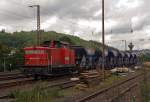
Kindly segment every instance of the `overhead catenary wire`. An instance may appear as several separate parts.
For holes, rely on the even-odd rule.
[[[141,38],[139,39],[132,40],[133,42],[138,41],[142,41],[140,42],[145,41],[146,41],[150,40],[150,39]],[[116,43],[120,41],[123,41],[121,40],[113,40],[115,41],[110,41],[106,43],[115,43],[116,41]],[[129,41],[131,40],[126,40]]]
[[[139,45],[141,45],[145,43],[145,42],[149,42],[150,40],[150,39],[146,38],[148,39],[144,38],[142,38],[138,39],[132,40],[132,44],[133,42],[136,47],[136,49],[139,49]],[[121,42],[123,40],[114,40],[116,41],[107,42],[108,45],[116,47],[117,46],[119,46],[117,47],[122,49],[122,44],[118,42]],[[129,45],[130,40],[126,40],[128,43]],[[138,43],[137,44],[137,42],[138,42]],[[116,45],[116,44],[117,44],[118,45]]]

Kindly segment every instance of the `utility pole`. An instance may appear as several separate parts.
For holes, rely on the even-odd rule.
[[[32,5],[28,7],[33,7],[31,8],[36,7],[37,9],[37,45],[39,46],[41,42],[41,38],[40,29],[40,5]]]
[[[5,72],[6,70],[6,61],[5,63],[6,60],[4,56],[3,68],[4,67],[3,71]]]
[[[124,42],[125,46],[125,51],[127,51],[127,41],[126,40],[122,40],[120,41]]]
[[[133,30],[132,19],[130,19],[130,23],[131,33],[133,33]]]
[[[104,10],[104,6],[105,8],[104,3],[105,5],[104,0],[102,0],[102,69],[103,75],[103,79],[105,79],[105,24],[104,19],[105,21],[104,16],[105,18],[104,14],[105,16],[104,12],[105,14]]]
[[[92,31],[92,35],[91,40],[94,41],[94,37],[93,34],[94,36],[94,31]]]
[[[127,51],[127,41],[125,40],[124,39],[125,43],[125,51]]]

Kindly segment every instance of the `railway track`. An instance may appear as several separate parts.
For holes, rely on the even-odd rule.
[[[8,76],[20,74],[22,73],[20,71],[17,71],[13,72],[0,72],[0,77]]]
[[[9,75],[11,74],[7,75],[0,76],[0,81],[9,80],[15,79],[26,78],[26,76],[20,73],[16,74],[13,74]]]
[[[80,83],[83,81],[79,80],[67,80],[67,81],[55,83],[56,84],[47,85],[49,86],[44,87],[44,89],[55,87],[59,87],[61,89],[65,89],[75,86],[75,85]],[[103,78],[98,75],[95,75],[91,77],[90,76],[86,77],[85,78],[86,81],[90,82],[94,82],[95,80],[99,80]],[[98,74],[96,73],[94,73],[94,74]],[[87,74],[87,73],[86,72],[86,74]],[[92,74],[93,74],[93,73],[92,73]]]
[[[20,78],[18,79],[9,80],[1,82],[0,83],[0,89],[3,93],[0,94],[0,102],[6,101],[7,102],[15,102],[13,98],[10,97],[10,94],[12,91],[12,88],[16,89],[13,87],[18,87],[19,85],[19,87],[29,84],[33,84],[35,82],[33,78]],[[9,91],[10,89],[11,91]]]
[[[0,89],[2,89],[4,85],[4,87],[7,86],[7,87],[11,86],[9,87],[17,85],[16,86],[18,85],[16,84],[21,84],[23,81],[23,84],[26,80],[30,80],[28,81],[32,80],[33,82],[33,78],[26,78],[26,76],[25,76],[20,73],[9,73],[5,74],[0,74]],[[67,77],[69,76],[65,76],[61,77],[62,80],[63,79],[68,79],[60,82],[55,83],[51,83],[51,84],[43,88],[47,89],[45,88],[56,87],[60,87],[62,89],[68,88],[73,86],[80,82],[79,80],[73,81],[70,80],[70,79],[72,76]],[[54,77],[56,78],[51,77],[46,80],[48,81],[52,81],[61,79],[60,78],[60,77]],[[97,79],[98,76],[93,78],[88,78],[88,80]],[[1,83],[1,81],[6,81],[5,83]],[[76,75],[73,77],[77,77]],[[8,79],[8,83],[7,81]]]
[[[0,89],[4,89],[16,86],[28,84],[32,82],[33,82],[33,78],[19,78],[21,79],[16,79],[4,81],[0,82]]]
[[[66,89],[72,87],[77,84],[81,82],[80,80],[70,81],[72,80],[68,80],[66,81],[57,83],[49,85],[43,88],[44,89],[46,89],[54,87],[59,87],[61,89]],[[95,77],[93,78],[86,79],[89,81],[93,81],[93,80],[98,78]]]
[[[60,89],[61,90],[73,87],[74,86],[79,83],[81,82],[79,80],[73,81],[69,80],[71,79],[67,77],[63,77],[62,80],[61,80],[57,78],[49,79],[46,81],[54,81],[55,79],[55,82],[49,83],[44,87],[41,88],[44,90],[51,88],[59,87]],[[33,81],[33,79],[31,78],[27,79],[27,78],[24,80],[16,81],[9,83],[0,84],[0,89],[8,88],[20,85],[23,85],[28,83],[32,83]],[[4,99],[9,98],[9,93],[6,94],[1,96],[0,95],[0,99]],[[92,81],[92,78],[91,79]],[[57,80],[59,81],[56,81]]]
[[[105,88],[101,90],[96,91],[96,92],[89,95],[81,98],[75,101],[76,102],[98,102],[98,100],[101,100],[105,102],[115,102],[114,99],[115,99],[121,95],[122,95],[129,91],[135,87],[139,86],[138,85],[139,80],[141,80],[143,78],[144,74],[142,73],[143,74],[139,74],[132,77],[123,81],[119,82],[114,84],[109,87]]]
[[[29,82],[33,81],[33,78],[29,78],[28,76],[28,78],[20,72],[18,71],[14,72],[4,72],[2,73],[1,71],[0,76],[0,89],[3,89],[11,87],[16,86],[23,84],[29,83]]]
[[[64,81],[66,82],[62,82],[49,85],[41,89],[47,90],[46,89],[55,87],[59,87],[60,89],[64,89],[72,87],[78,83],[80,82],[78,81]]]
[[[96,97],[102,96],[106,97],[110,96],[114,98],[112,99],[111,100],[112,101],[105,101],[108,102],[113,102],[113,100],[115,97],[125,93],[126,92],[132,88],[137,86],[137,83],[136,82],[142,78],[144,74],[142,73],[143,74],[139,74],[132,77],[126,80],[124,80],[120,82],[116,83],[111,86],[95,92],[96,93],[91,94],[88,96],[84,97],[80,97],[80,99],[75,101],[78,102],[98,102],[96,101],[92,101],[98,98]],[[42,88],[43,89],[45,90],[49,88],[58,87],[61,89],[64,89],[72,87],[77,84],[81,82],[79,80],[75,81],[67,80],[63,80],[65,81],[59,81],[55,83],[51,83],[48,85]],[[33,82],[33,78],[24,78],[24,80],[19,79],[21,80],[19,81],[14,81],[10,83],[6,83],[0,84],[0,89],[7,88],[15,86],[24,84],[28,83],[32,83]],[[121,91],[120,93],[116,92],[111,92],[114,90],[116,90],[114,89]],[[110,93],[117,93],[117,95],[108,95]],[[56,78],[52,79],[48,79],[49,81],[56,80]],[[0,97],[0,99],[3,98],[8,97],[7,95],[5,96]],[[92,78],[88,80],[92,80],[95,78]],[[127,88],[124,87],[127,86],[131,86]],[[107,93],[108,96],[106,96]],[[107,99],[109,100],[111,99]]]
[[[18,78],[20,79],[16,79],[10,80],[0,81],[0,90],[4,90],[7,89],[7,92],[1,95],[0,94],[0,99],[3,99],[10,98],[9,95],[10,92],[8,92],[9,88],[18,87],[23,86],[28,84],[31,85],[30,87],[32,87],[33,84],[33,86],[37,83],[39,82],[37,81],[35,81],[34,78]],[[45,80],[42,82],[47,82],[47,86],[46,86],[41,89],[45,89],[55,87],[61,87],[59,88],[63,89],[71,87],[77,83],[77,81],[70,81],[68,77],[64,76],[63,78],[62,76],[60,80],[60,77],[50,78],[46,80]],[[40,82],[41,84],[41,81]]]
[[[9,81],[0,82],[0,89],[8,88],[16,86],[28,84],[34,82],[38,82],[33,79],[35,78],[19,78],[21,79],[7,80]],[[66,80],[68,81],[56,82],[53,83],[55,84],[51,83],[52,80],[52,82],[56,80],[60,81],[59,80],[58,78],[52,78],[51,80],[51,78],[44,81],[49,82],[49,85],[48,85],[42,89],[46,89],[52,87],[61,87],[63,89],[71,87],[80,81],[73,81],[67,80],[68,78]],[[62,81],[64,79],[65,80],[66,77],[62,78]]]

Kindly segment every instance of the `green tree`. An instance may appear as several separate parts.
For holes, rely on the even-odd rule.
[[[7,59],[11,51],[11,48],[5,45],[0,44],[0,71],[1,71],[5,68],[6,68],[8,61]]]

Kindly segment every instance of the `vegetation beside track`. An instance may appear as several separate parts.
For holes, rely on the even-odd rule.
[[[142,81],[140,84],[141,91],[142,101],[143,102],[150,102],[150,82],[148,82]]]
[[[17,101],[15,102],[20,102],[21,99],[21,102],[35,102],[33,101],[42,102],[50,102],[56,99],[62,99],[66,97],[71,97],[72,95],[83,94],[95,92],[97,90],[105,88],[111,86],[113,84],[118,82],[119,81],[126,80],[128,77],[128,75],[124,77],[124,76],[119,75],[115,74],[112,74],[111,76],[105,79],[106,80],[102,82],[100,79],[98,82],[100,84],[91,84],[90,87],[86,88],[83,90],[77,89],[76,86],[71,87],[66,89],[62,89],[58,87],[54,87],[46,88],[46,90],[43,89],[44,86],[45,88],[46,82],[45,84],[41,84],[34,88],[33,88],[30,90],[23,91],[19,90],[14,92],[10,95],[12,97],[13,95],[13,98]],[[135,74],[139,74],[143,71],[140,70],[135,72],[137,73]],[[45,101],[48,100],[50,101]]]
[[[150,63],[150,53],[149,55],[144,55],[143,58],[144,56],[144,61],[149,61]]]
[[[61,94],[62,93],[64,97],[66,97],[79,94],[80,92],[80,94],[89,93],[90,92],[91,93],[97,90],[97,89],[101,89],[111,85],[115,82],[119,81],[120,80],[124,79],[125,78],[121,76],[116,74],[113,74],[111,75],[104,80],[105,81],[99,80],[97,80],[96,84],[90,83],[91,84],[90,87],[86,87],[83,89],[84,88],[79,88],[75,86],[67,89],[65,90],[61,90]]]
[[[63,98],[63,97],[71,95],[70,93],[67,93],[68,89],[71,90],[69,89],[73,89],[72,93],[73,92],[80,92],[83,90],[78,90],[74,87],[71,87],[67,89],[62,90],[62,89],[58,87],[53,87],[52,89],[52,87],[44,89],[43,89],[46,85],[47,87],[47,83],[42,83],[44,84],[40,83],[42,84],[38,85],[30,90],[26,90],[22,91],[23,90],[17,90],[11,93],[9,96],[10,97],[15,99],[15,102],[51,102],[56,99],[59,98]],[[112,84],[114,80],[121,79],[121,77],[119,76],[113,75],[111,76],[105,80],[104,84],[105,83],[104,85],[103,83],[104,86]]]
[[[142,102],[150,102],[150,78],[149,80],[150,75],[147,70],[148,69],[149,71],[150,66],[150,62],[145,62],[144,65],[146,68],[147,69],[143,69],[144,75],[144,79],[140,84],[140,88],[142,100]]]
[[[36,86],[36,87],[29,91],[30,90],[26,91],[21,91],[17,90],[17,91],[11,93],[10,96],[11,97],[15,99],[15,102],[52,102],[53,99],[60,97],[62,97],[61,93],[60,93],[58,88],[50,88],[46,90],[43,90],[41,87],[43,86]]]

